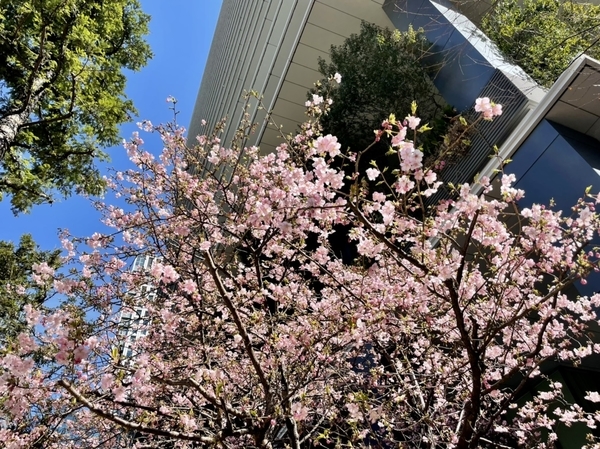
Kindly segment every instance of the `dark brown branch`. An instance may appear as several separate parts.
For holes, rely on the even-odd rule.
[[[402,250],[392,242],[382,233],[376,230],[368,219],[363,215],[358,206],[353,203],[349,200],[348,204],[359,220],[364,224],[366,228],[391,250],[392,252],[396,254],[402,259],[407,261],[417,268],[421,270],[425,273],[429,273],[429,268],[407,253]]]
[[[291,406],[291,397],[289,389],[289,385],[286,377],[284,367],[280,363],[279,368],[283,390],[285,397],[285,413],[288,415],[285,419],[287,431],[289,435],[291,446],[294,449],[300,449],[300,439],[296,422],[292,415]]]
[[[258,376],[264,391],[265,396],[266,410],[267,414],[271,413],[272,409],[272,394],[269,382],[264,371],[257,358],[253,348],[247,331],[236,309],[229,296],[230,294],[225,287],[219,275],[213,258],[209,250],[204,253],[206,262],[212,277],[223,300],[233,319],[244,344],[245,349],[252,364]]]
[[[219,401],[217,397],[211,394],[196,381],[191,378],[178,381],[172,381],[154,376],[153,379],[158,382],[171,386],[187,386],[195,389],[207,400],[216,407],[224,408],[228,413],[243,419],[247,419],[252,418],[250,414],[237,410],[221,401]]]
[[[481,406],[482,376],[479,353],[475,349],[472,344],[472,338],[476,338],[476,336],[470,336],[466,324],[462,309],[459,301],[458,290],[464,269],[466,260],[466,254],[477,220],[478,215],[477,211],[473,218],[470,226],[468,232],[465,237],[465,242],[461,250],[461,261],[457,273],[457,282],[456,286],[451,278],[444,281],[449,293],[451,304],[454,313],[457,326],[464,346],[467,352],[469,364],[471,370],[472,384],[469,401],[465,405],[465,411],[458,443],[457,448],[464,449],[471,447],[475,429],[474,425],[478,418]]]
[[[139,423],[132,422],[107,412],[93,404],[67,381],[62,379],[57,383],[67,390],[79,403],[87,407],[90,411],[96,415],[106,419],[125,428],[153,435],[174,438],[187,441],[196,441],[209,444],[214,444],[219,440],[214,437],[210,437],[193,434],[188,434],[176,431],[163,430],[143,425]]]

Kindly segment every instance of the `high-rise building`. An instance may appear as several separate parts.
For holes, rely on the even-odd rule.
[[[359,32],[362,19],[383,27],[394,27],[382,6],[385,0],[224,0],[189,128],[189,135],[194,136],[211,131],[218,121],[225,117],[230,120],[223,136],[223,142],[230,142],[243,113],[244,91],[256,91],[263,96],[264,111],[259,109],[257,103],[253,100],[249,111],[252,121],[259,124],[256,134],[249,141],[249,145],[259,144],[264,153],[272,151],[281,141],[279,125],[285,134],[297,131],[297,125],[305,120],[305,104],[307,92],[321,76],[318,71],[318,57],[327,58],[331,45],[339,45],[352,34]],[[266,111],[271,111],[271,123],[265,123]],[[200,125],[203,118],[207,123],[205,128]]]
[[[496,137],[503,140],[527,112],[540,102],[545,93],[518,67],[501,58],[495,48],[474,25],[493,2],[489,0],[418,0],[224,0],[189,128],[189,136],[210,132],[221,119],[227,117],[228,123],[222,137],[224,144],[230,142],[242,117],[244,104],[244,92],[255,91],[263,96],[263,110],[252,99],[249,111],[251,120],[260,126],[247,145],[259,145],[263,153],[271,152],[282,140],[281,133],[293,133],[304,120],[307,91],[322,77],[318,71],[318,57],[327,59],[331,45],[341,45],[352,33],[359,33],[362,20],[384,27],[406,30],[409,24],[416,28],[422,28],[433,45],[431,54],[435,62],[445,61],[434,81],[445,100],[459,110],[468,109],[481,92],[496,94],[496,100],[517,110],[505,124]],[[490,92],[490,81],[499,88]],[[271,112],[270,121],[265,121],[267,111]],[[506,81],[514,84],[506,90]],[[482,163],[478,158],[473,164]]]
[[[575,60],[549,90],[541,88],[519,67],[502,58],[496,46],[475,26],[492,0],[224,0],[217,28],[189,130],[191,136],[208,132],[223,116],[230,119],[222,140],[227,144],[242,116],[244,90],[262,93],[265,110],[260,110],[254,102],[250,108],[251,119],[260,125],[248,144],[259,144],[263,153],[271,152],[281,141],[279,125],[285,134],[294,132],[303,120],[307,92],[321,76],[317,70],[318,57],[327,58],[330,46],[342,44],[345,38],[360,31],[361,19],[381,26],[406,30],[410,26],[423,29],[432,46],[431,56],[424,62],[441,67],[433,81],[446,101],[468,115],[477,97],[487,97],[503,105],[503,114],[491,123],[486,122],[479,126],[467,155],[442,173],[444,180],[458,184],[471,181],[477,173],[494,178],[500,160],[489,158],[494,145],[498,145],[500,158],[513,160],[507,170],[518,175],[516,187],[526,190],[526,198],[519,203],[523,208],[534,202],[547,203],[553,197],[558,208],[569,210],[589,185],[597,193],[600,188],[600,62],[584,55]],[[544,367],[545,376],[563,383],[566,394],[583,404],[583,392],[596,390],[599,360],[589,359],[577,369],[555,363]],[[583,433],[574,427],[561,430],[561,447],[581,447]],[[594,274],[583,284],[573,285],[573,295],[600,292],[600,275]],[[272,111],[272,123],[263,123],[267,111]],[[207,119],[206,130],[199,127],[202,119]],[[591,327],[590,332],[598,334],[599,330]]]
[[[207,132],[223,117],[230,118],[222,139],[226,146],[243,115],[243,92],[253,90],[263,94],[264,111],[254,102],[250,107],[251,120],[260,124],[256,134],[250,138],[248,145],[259,144],[263,153],[271,152],[282,140],[280,133],[293,133],[304,120],[307,92],[321,76],[317,69],[319,57],[327,59],[331,45],[341,45],[352,33],[359,33],[362,20],[384,27],[406,30],[410,27],[423,30],[432,47],[424,63],[439,68],[433,80],[444,101],[474,119],[473,103],[477,97],[487,97],[503,105],[503,114],[492,122],[481,123],[472,139],[468,153],[442,173],[444,180],[456,184],[471,182],[477,172],[493,176],[497,161],[489,158],[495,144],[503,157],[515,160],[510,169],[516,171],[529,200],[546,203],[553,197],[561,208],[575,202],[588,185],[600,191],[600,162],[593,149],[600,139],[600,63],[583,55],[568,68],[549,91],[536,84],[521,68],[502,57],[498,49],[476,26],[482,11],[489,7],[490,1],[458,0],[224,0],[190,127],[190,136]],[[546,151],[532,150],[534,140],[541,135],[562,136]],[[600,275],[598,280],[581,287],[582,294],[600,290]],[[440,192],[431,199],[435,202],[445,195]],[[269,122],[264,121],[267,111],[272,111]],[[207,120],[206,129],[200,127],[201,119]]]
[[[134,291],[129,293],[128,304],[123,304],[118,316],[118,323],[119,333],[118,338],[120,355],[125,359],[135,356],[133,346],[136,340],[147,335],[148,331],[149,321],[148,312],[144,304],[146,300],[151,299],[156,295],[154,287],[150,284],[144,284]],[[131,271],[148,271],[152,266],[156,258],[152,256],[146,255],[136,257],[132,265]]]

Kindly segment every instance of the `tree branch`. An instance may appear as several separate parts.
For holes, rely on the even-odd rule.
[[[93,413],[114,423],[128,429],[159,436],[163,436],[188,441],[195,441],[209,444],[213,444],[217,442],[217,438],[166,430],[159,429],[132,422],[107,412],[95,405],[84,396],[65,379],[61,379],[57,383],[66,390],[79,402],[89,409]]]
[[[206,262],[212,277],[225,304],[231,314],[237,329],[243,341],[245,349],[263,387],[266,405],[266,413],[269,414],[272,412],[272,394],[270,386],[265,373],[257,358],[248,334],[244,325],[238,313],[229,296],[230,294],[225,287],[219,275],[213,258],[209,250],[204,253]]]

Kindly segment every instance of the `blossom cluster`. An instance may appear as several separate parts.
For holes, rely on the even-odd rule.
[[[23,310],[28,327],[0,355],[0,436],[7,447],[201,447],[264,448],[378,444],[384,447],[481,447],[491,440],[502,446],[546,447],[558,440],[561,426],[580,423],[594,430],[600,416],[571,401],[563,385],[550,379],[547,367],[556,363],[578,365],[600,352],[600,345],[589,338],[590,325],[597,325],[600,295],[572,297],[572,286],[600,268],[600,251],[590,248],[600,229],[596,208],[600,199],[587,194],[574,206],[571,217],[538,204],[518,208],[526,194],[515,187],[516,177],[502,173],[496,182],[483,176],[476,185],[447,186],[454,195],[446,201],[431,205],[430,198],[443,186],[440,174],[425,165],[417,138],[423,127],[413,111],[403,119],[388,118],[376,137],[389,136],[395,168],[372,167],[355,174],[366,152],[347,156],[336,136],[320,134],[314,123],[305,124],[300,134],[264,156],[257,147],[229,147],[217,134],[198,136],[196,148],[188,149],[178,128],[144,126],[140,132],[159,132],[165,148],[159,157],[143,149],[141,133],[124,145],[136,168],[114,175],[110,183],[127,206],[98,205],[111,232],[78,238],[62,235],[72,270],[58,273],[45,264],[33,265],[32,280],[64,298],[57,307],[29,304]],[[485,120],[501,114],[501,107],[484,98],[475,103]],[[326,108],[328,101],[316,95],[306,103],[309,109]],[[153,262],[131,271],[128,264],[137,255]],[[600,402],[600,392],[585,391],[587,405]],[[475,196],[473,187],[480,187],[490,196]],[[130,329],[144,328],[132,342]]]
[[[475,105],[475,112],[481,112],[483,117],[488,120],[490,120],[494,117],[502,115],[502,105],[494,103],[487,97],[477,98]]]

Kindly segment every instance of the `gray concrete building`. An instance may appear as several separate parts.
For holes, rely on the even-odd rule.
[[[208,132],[224,117],[228,117],[229,123],[223,136],[224,143],[230,141],[242,117],[244,104],[243,96],[245,91],[257,91],[263,95],[264,110],[259,110],[254,100],[249,110],[253,122],[259,123],[259,127],[248,143],[252,145],[260,143],[261,150],[266,153],[272,151],[281,141],[279,126],[285,134],[297,131],[297,125],[303,122],[307,92],[321,77],[317,69],[319,57],[327,58],[331,45],[341,45],[347,37],[360,31],[360,22],[365,20],[390,29],[393,25],[382,7],[384,0],[224,0],[189,129],[189,135],[194,136]],[[272,111],[271,120],[267,124],[264,120],[267,110]],[[200,126],[203,119],[207,122],[205,127]]]

